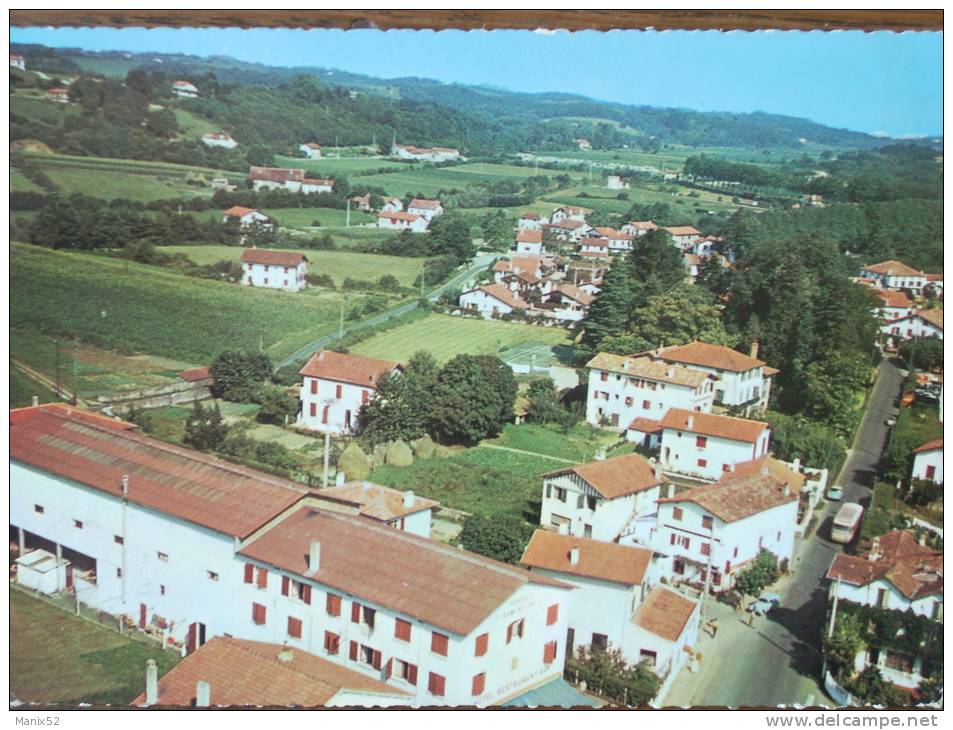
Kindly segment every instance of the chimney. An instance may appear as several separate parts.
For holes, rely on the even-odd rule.
[[[694,425],[694,415],[689,415],[687,418],[687,429],[692,429]]]
[[[674,376],[674,368],[670,366],[666,369],[666,377],[670,378]]]
[[[128,474],[122,474],[122,493],[124,497],[128,494],[129,478]]]
[[[196,707],[210,707],[210,684],[205,681],[198,681],[196,685]]]
[[[653,477],[656,481],[660,481],[662,478],[662,471],[660,466],[657,462],[652,464]]]
[[[782,493],[784,497],[788,497],[790,494],[790,488],[789,484],[785,483],[783,486]]]
[[[404,492],[403,499],[403,504],[404,508],[412,508],[415,503],[415,496],[413,490],[409,490]]]
[[[868,560],[874,561],[878,560],[881,556],[880,549],[880,537],[875,537],[872,542],[871,548],[868,556]]]
[[[146,661],[146,681],[145,706],[151,706],[157,704],[158,694],[158,670],[156,661],[153,658]]]
[[[578,564],[579,560],[579,556],[580,552],[578,547],[573,547],[569,553],[569,560],[570,564],[574,566]]]
[[[795,457],[792,463],[793,467],[795,471],[800,472],[800,457]]]
[[[927,538],[926,532],[924,531],[918,535],[917,541],[920,546],[926,546]]]
[[[35,407],[34,408],[39,406],[39,397],[35,395],[33,396],[32,397],[32,407]]]
[[[735,470],[735,463],[732,461],[729,465],[729,472],[734,472]]]
[[[754,339],[751,344],[750,349],[750,357],[757,359],[759,354],[760,345],[760,341],[758,339]]]
[[[320,567],[320,556],[321,546],[319,540],[312,540],[310,543],[308,563],[309,563],[309,573],[313,573],[318,571]]]

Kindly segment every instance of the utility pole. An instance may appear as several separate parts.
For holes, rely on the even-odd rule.
[[[344,297],[341,300],[340,314],[339,335],[339,339],[344,337]]]
[[[839,598],[839,593],[842,581],[842,577],[838,576],[837,580],[829,625],[827,634],[828,638],[832,637],[834,631]]]
[[[346,220],[346,227],[350,227],[350,207],[351,203],[350,198],[347,199]]]
[[[78,357],[79,339],[77,334],[74,338],[73,367],[73,391],[72,404],[77,406],[78,398]]]
[[[56,381],[56,394],[59,398],[61,396],[60,383],[60,354],[58,342],[58,339],[54,339],[55,357]]]
[[[701,598],[701,603],[699,615],[700,619],[704,617],[704,611],[710,589],[712,566],[712,555],[714,547],[714,515],[710,518],[712,519],[709,536],[710,538],[707,560],[706,572],[703,592]]]

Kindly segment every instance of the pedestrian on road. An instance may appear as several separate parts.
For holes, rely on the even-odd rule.
[[[714,618],[710,621],[710,625],[712,633],[712,638],[715,638],[718,629],[717,620],[718,619]]]

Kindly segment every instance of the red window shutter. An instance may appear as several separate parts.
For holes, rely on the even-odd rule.
[[[406,678],[409,683],[416,686],[417,681],[417,677],[418,669],[416,665],[408,665],[407,674]]]
[[[411,637],[411,623],[398,618],[395,622],[395,637],[404,641],[410,641]]]
[[[381,652],[377,650],[372,650],[372,665],[374,669],[380,670],[382,666],[382,656]]]
[[[318,394],[318,379],[312,378],[310,382],[310,390],[311,394]]]
[[[670,536],[670,544],[673,545],[675,544],[676,540],[676,536],[673,532]]]
[[[358,653],[358,646],[357,642],[352,640],[350,643],[349,652],[349,658],[354,661],[358,660],[357,659]]]
[[[302,621],[293,617],[288,617],[288,635],[294,638],[301,638],[302,634]]]
[[[474,676],[472,680],[472,696],[478,696],[483,693],[485,686],[485,673],[481,673]]]
[[[244,583],[253,583],[254,577],[254,567],[251,563],[246,563],[244,567]]]
[[[268,570],[259,567],[257,577],[257,586],[262,589],[268,588],[267,587]]]
[[[354,623],[360,623],[361,609],[361,605],[357,602],[352,602],[351,613],[351,621]]]
[[[311,594],[312,590],[310,585],[304,585],[302,588],[302,599],[307,605],[311,605]]]
[[[696,446],[700,448],[705,448],[707,444],[707,437],[703,436],[696,436]]]
[[[341,597],[334,594],[328,593],[326,603],[326,611],[331,616],[339,616],[341,612]]]
[[[255,624],[262,625],[266,623],[266,610],[265,606],[255,603],[253,603],[252,619]]]
[[[488,634],[484,633],[476,637],[475,656],[482,656],[486,654],[488,649]]]
[[[445,692],[445,679],[443,676],[430,672],[428,684],[428,691],[435,696],[443,696]]]
[[[556,623],[558,619],[558,614],[559,604],[554,604],[548,607],[546,625],[552,625]]]
[[[507,626],[506,643],[508,644],[510,643],[512,639],[513,629],[514,628],[513,624],[511,624]]]
[[[431,651],[442,656],[447,656],[448,646],[448,636],[436,632],[432,632]]]
[[[552,663],[555,659],[557,651],[557,643],[554,641],[552,641],[547,643],[544,647],[544,654],[543,659],[544,663],[548,664]]]
[[[289,590],[290,580],[288,576],[282,576],[282,583],[281,592],[283,596],[289,596]]]
[[[325,405],[322,412],[322,423],[327,425],[329,418],[329,406]]]
[[[334,655],[338,654],[340,641],[340,637],[333,633],[325,631],[324,648],[330,654]]]
[[[313,403],[311,403],[309,412],[311,417],[316,417],[317,413],[317,404]]]
[[[369,401],[369,392],[366,390],[362,390],[362,403],[365,404]]]
[[[392,674],[392,666],[393,660],[389,659],[385,666],[384,673],[385,680],[391,678]]]
[[[336,384],[336,398],[340,399],[342,396],[342,392],[343,390],[342,385],[338,384],[337,386]]]

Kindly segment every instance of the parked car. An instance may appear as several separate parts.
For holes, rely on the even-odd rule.
[[[843,487],[839,485],[832,485],[828,487],[827,494],[827,499],[834,501],[840,501],[843,496]]]
[[[769,613],[773,610],[780,604],[781,598],[779,594],[767,592],[762,592],[759,596],[746,610],[758,616],[765,615]]]

